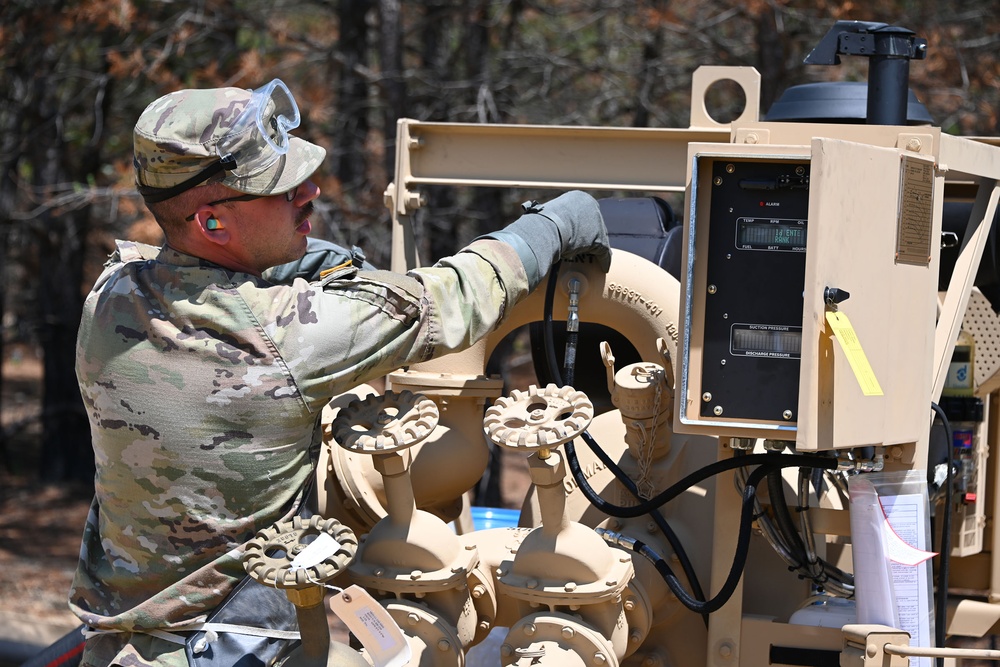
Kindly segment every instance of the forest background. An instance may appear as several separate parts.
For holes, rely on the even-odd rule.
[[[278,76],[292,88],[304,113],[297,134],[328,148],[328,159],[315,178],[323,191],[314,219],[314,235],[348,246],[359,245],[375,265],[389,266],[390,217],[382,195],[392,176],[396,120],[660,127],[687,127],[691,73],[701,64],[755,66],[762,74],[761,113],[790,85],[823,80],[866,80],[867,60],[847,57],[839,67],[806,67],[801,61],[838,19],[879,21],[909,28],[928,41],[928,58],[911,64],[911,88],[947,133],[991,136],[1000,135],[1000,5],[994,0],[540,0],[205,0],[5,0],[0,7],[0,345],[3,423],[0,432],[0,480],[16,477],[51,483],[92,484],[93,468],[88,425],[74,374],[75,337],[84,298],[117,237],[159,243],[159,232],[135,190],[131,156],[133,124],[145,106],[160,95],[183,87],[258,86]],[[441,189],[427,192],[428,206],[416,217],[415,228],[423,259],[440,257],[515,216],[519,194],[486,189],[465,193]],[[718,111],[724,115],[731,100],[721,98]]]

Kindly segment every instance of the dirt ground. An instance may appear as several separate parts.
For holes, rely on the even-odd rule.
[[[91,491],[77,487],[44,485],[37,481],[40,401],[39,388],[41,365],[37,357],[26,348],[15,348],[5,361],[3,368],[3,392],[0,396],[0,425],[3,429],[3,439],[0,443],[0,641],[31,645],[46,645],[77,625],[75,617],[68,610],[66,601],[79,549],[82,530],[89,506]]]
[[[0,589],[0,619],[11,615],[24,620],[31,619],[37,624],[51,625],[53,632],[74,627],[75,618],[68,612],[66,600],[80,545],[80,539],[90,500],[90,495],[77,489],[37,485],[5,474],[0,479]]]

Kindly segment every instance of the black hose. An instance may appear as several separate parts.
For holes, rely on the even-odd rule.
[[[702,614],[708,614],[718,610],[727,603],[732,596],[743,574],[748,553],[754,514],[754,502],[757,484],[772,470],[767,466],[761,466],[751,472],[744,487],[738,536],[736,549],[728,576],[718,593],[710,600],[703,602],[695,600],[685,593],[678,594],[678,600],[692,611]],[[626,546],[650,560],[654,566],[668,584],[672,581],[676,583],[676,578],[666,561],[641,541],[630,538],[622,537],[614,541],[622,546]],[[608,539],[609,530],[601,535]],[[673,591],[675,586],[670,586]]]
[[[557,279],[560,268],[562,262],[556,262],[552,267],[549,274],[544,301],[543,312],[543,339],[545,355],[546,371],[557,385],[562,385],[562,377],[555,354],[555,347],[553,337],[553,308],[555,290],[557,285]]]
[[[953,458],[954,436],[950,421],[941,407],[932,401],[931,406],[944,426],[947,443],[946,449],[947,455],[947,476],[945,486],[945,511],[942,523],[940,555],[938,582],[938,595],[936,600],[935,639],[936,645],[941,648],[945,647],[946,637],[947,603],[950,562],[951,519],[953,496]],[[937,667],[944,667],[944,658],[937,658]]]
[[[810,559],[808,550],[803,554],[795,554],[791,538],[784,533],[790,532],[801,542],[785,502],[783,487],[771,487],[770,484],[775,477],[780,478],[779,473],[772,473],[769,477],[769,493],[771,497],[772,512],[775,512],[776,503],[780,503],[788,516],[784,526],[773,524],[767,516],[757,516],[762,523],[766,522],[775,533],[770,539],[779,540],[780,544],[771,544],[792,571],[797,571],[800,578],[810,579],[818,586],[835,590],[837,594],[847,598],[853,597],[853,575],[848,574],[821,558]],[[746,451],[736,450],[733,455],[737,458],[746,456]],[[759,504],[754,507],[760,513]],[[809,508],[799,508],[799,511],[805,511]],[[817,472],[822,472],[822,469],[813,469]],[[769,533],[766,528],[763,533]]]
[[[661,512],[657,509],[648,514],[664,535],[677,557],[691,588],[691,594],[696,600],[702,601],[706,598],[692,563],[678,537]],[[615,477],[629,492],[635,499],[641,499],[637,486],[610,458],[587,431],[581,435],[588,446],[607,468],[622,474]],[[571,471],[575,469],[580,470],[579,460],[576,454],[574,444],[571,440],[564,445]],[[678,581],[676,590],[672,582],[666,581],[674,594],[680,598],[683,591]],[[585,492],[585,496],[600,511],[601,507],[593,502],[590,495]],[[596,493],[592,494],[602,503],[607,502]],[[573,476],[579,485],[580,480]],[[708,620],[705,615],[706,625]],[[589,489],[593,490],[588,484]]]
[[[634,506],[616,506],[602,499],[586,482],[579,484],[580,488],[592,503],[605,513],[618,518],[632,518],[646,514],[668,502],[705,479],[743,466],[762,465],[772,469],[791,467],[806,467],[831,469],[837,466],[836,459],[812,455],[786,455],[752,454],[743,457],[720,460],[693,472],[653,498]]]
[[[784,496],[783,478],[780,471],[776,470],[768,474],[767,483],[770,502],[779,531],[784,535],[791,555],[797,563],[796,568],[800,568],[808,562],[805,547],[792,518]]]
[[[647,513],[665,537],[673,550],[689,583],[692,594],[696,600],[703,601],[705,596],[695,569],[682,543],[658,508]],[[551,270],[546,288],[544,304],[544,321],[543,338],[547,371],[560,387],[564,384],[560,375],[555,355],[552,319],[554,296],[560,264],[556,263]],[[642,499],[636,485],[599,445],[588,432],[584,431],[581,436],[591,450],[637,501]],[[583,485],[592,490],[580,466],[573,441],[568,441],[564,446],[571,473],[578,485]],[[675,577],[673,586],[669,580],[668,585],[678,597],[687,593]],[[575,370],[575,355],[572,360],[567,356],[567,377],[572,377]],[[703,614],[703,620],[707,628],[708,616]],[[590,496],[585,493],[585,497],[594,504]]]

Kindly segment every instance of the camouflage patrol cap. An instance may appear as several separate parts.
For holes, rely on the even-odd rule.
[[[187,89],[168,94],[152,102],[141,115],[134,128],[134,162],[137,186],[148,202],[161,201],[202,183],[219,182],[237,191],[248,194],[269,195],[287,192],[306,180],[322,162],[326,153],[325,149],[299,138],[289,136],[288,150],[270,165],[243,164],[239,170],[242,175],[221,169],[217,143],[233,129],[235,122],[251,99],[252,91],[231,87],[212,89]],[[203,173],[206,179],[198,180],[198,175]]]

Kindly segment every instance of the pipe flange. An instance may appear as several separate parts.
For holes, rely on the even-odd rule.
[[[370,454],[390,453],[408,448],[423,441],[438,425],[439,413],[436,403],[423,395],[405,390],[401,392],[387,391],[382,396],[374,395],[353,401],[341,410],[331,425],[331,434],[335,441],[347,450]]]
[[[510,629],[501,647],[501,665],[515,667],[526,664],[557,665],[561,667],[590,667],[597,665],[604,667],[617,667],[620,663],[611,643],[592,628],[570,615],[558,611],[531,615],[516,622]]]
[[[477,621],[477,625],[472,643],[474,645],[484,641],[489,633],[493,629],[498,613],[498,599],[495,585],[487,570],[478,566],[469,573],[468,586]]]
[[[485,412],[484,429],[491,441],[498,445],[514,449],[527,450],[549,449],[569,441],[578,436],[588,427],[594,416],[593,404],[584,393],[569,386],[558,387],[552,383],[541,389],[532,384],[526,391],[512,390],[510,397],[501,397]]]
[[[306,520],[298,516],[262,530],[246,545],[243,557],[243,568],[258,582],[268,586],[285,589],[303,589],[331,579],[344,570],[353,559],[357,551],[358,541],[353,531],[336,520],[315,516]],[[331,548],[332,553],[320,562],[310,566],[292,569],[292,562],[298,554],[315,541],[320,534],[326,534],[334,538],[337,544]]]
[[[407,638],[413,654],[408,665],[433,665],[443,667],[451,666],[460,667],[465,664],[464,647],[454,627],[432,609],[419,603],[406,600],[386,600],[381,602]]]
[[[629,631],[627,649],[624,656],[630,656],[640,647],[647,637],[652,626],[653,618],[653,610],[644,588],[634,577],[623,594],[623,608],[626,621]]]

